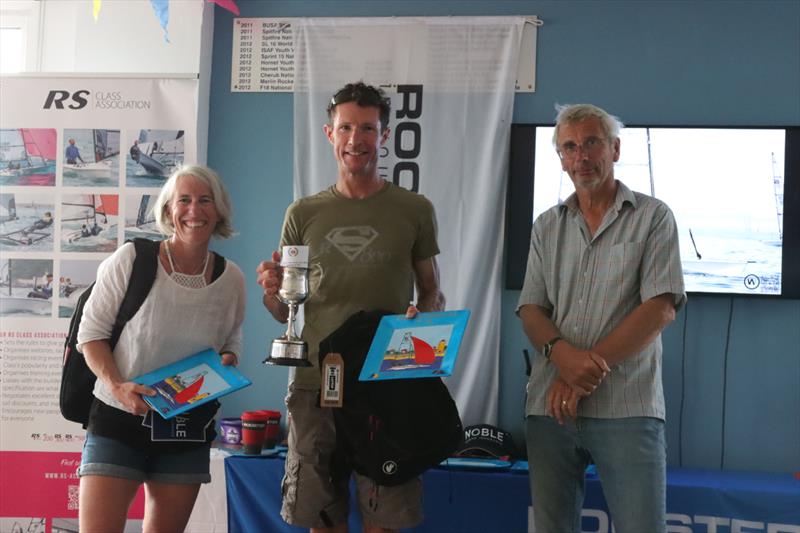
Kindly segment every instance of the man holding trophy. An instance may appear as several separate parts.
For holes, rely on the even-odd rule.
[[[283,285],[298,285],[297,273],[288,274],[287,257],[276,251],[270,261],[263,261],[257,268],[259,284],[264,288],[264,304],[275,319],[286,323],[291,308],[304,301],[305,323],[300,341],[307,343],[307,357],[294,342],[291,323],[286,336],[276,340],[271,349],[272,362],[297,366],[286,397],[289,425],[288,449],[281,516],[288,523],[316,531],[347,532],[348,483],[332,483],[329,466],[336,438],[331,409],[319,407],[320,372],[317,367],[319,342],[357,311],[387,309],[413,317],[420,311],[443,311],[445,299],[439,288],[437,229],[433,205],[426,198],[381,179],[378,173],[379,151],[389,137],[390,99],[379,89],[360,82],[347,85],[334,94],[327,108],[329,122],[323,128],[333,148],[338,168],[336,184],[314,195],[297,200],[287,208],[281,239],[283,251],[294,247],[308,254],[306,295]],[[379,486],[372,480],[354,473],[365,531],[378,532],[413,527],[422,521],[421,481],[416,479],[395,487]],[[417,287],[417,306],[408,306]]]

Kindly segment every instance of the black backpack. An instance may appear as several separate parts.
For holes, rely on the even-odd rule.
[[[343,407],[332,408],[337,436],[337,445],[333,456],[331,468],[334,479],[341,480],[351,469],[368,477],[380,485],[391,486],[398,485],[416,477],[451,455],[461,442],[463,430],[457,407],[441,378],[394,379],[369,382],[357,381],[382,315],[390,314],[386,311],[361,312],[353,315],[320,343],[320,369],[325,355],[331,352],[340,353],[344,361],[343,380]]]
[[[79,297],[70,322],[69,331],[65,341],[60,389],[59,405],[62,415],[68,420],[82,424],[85,428],[88,424],[90,408],[93,400],[93,391],[96,380],[95,374],[88,368],[83,355],[76,348],[78,331],[85,304],[96,283],[92,283]],[[116,345],[124,326],[136,313],[146,298],[155,280],[158,264],[159,242],[136,237],[133,241],[136,253],[127,289],[116,318],[109,341],[112,351]]]

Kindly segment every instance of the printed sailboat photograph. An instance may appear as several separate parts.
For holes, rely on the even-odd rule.
[[[112,252],[117,248],[118,196],[109,194],[80,194],[78,195],[64,195],[62,204],[61,250],[69,252]]]
[[[60,267],[58,285],[58,316],[61,318],[67,318],[71,317],[77,305],[77,302],[82,293],[95,281],[97,269],[102,261],[98,260],[60,260]]]
[[[92,129],[65,129],[64,134],[64,156],[63,177],[65,186],[117,186],[119,181],[120,130]]]
[[[184,161],[185,138],[183,130],[164,130],[142,129],[132,136],[133,140],[126,156],[126,185],[134,187],[160,187],[174,170],[182,165]]]
[[[0,316],[48,316],[52,315],[53,275],[53,261],[38,259],[1,259],[0,264]]]
[[[156,227],[155,222],[155,217],[152,209],[157,196],[149,194],[135,194],[133,195],[127,195],[125,201],[125,232],[124,237],[126,240],[138,237],[147,238],[153,240],[161,240],[163,236]]]
[[[0,185],[49,186],[55,186],[56,166],[56,145],[57,134],[55,129],[39,129],[22,128],[18,129],[0,129]]]
[[[55,217],[54,201],[52,195],[42,192],[26,192],[13,193],[0,193],[0,250],[29,251],[53,251],[54,247],[53,233]]]

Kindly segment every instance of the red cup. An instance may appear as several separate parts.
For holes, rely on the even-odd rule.
[[[277,444],[279,440],[280,428],[280,423],[281,413],[278,411],[265,410],[260,412],[267,414],[266,432],[264,444],[264,448],[274,448]]]
[[[242,438],[243,450],[245,454],[249,454],[260,455],[264,443],[267,430],[267,422],[269,417],[265,411],[244,411],[241,416],[242,424]]]

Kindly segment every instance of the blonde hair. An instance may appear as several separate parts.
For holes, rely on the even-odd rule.
[[[210,189],[218,216],[218,220],[213,235],[222,238],[229,238],[235,233],[231,223],[232,215],[232,209],[229,195],[219,175],[209,167],[198,165],[184,165],[172,173],[160,192],[153,207],[153,212],[157,227],[161,233],[167,236],[171,236],[176,232],[168,211],[168,205],[174,198],[178,180],[185,176],[192,176],[204,183]]]

